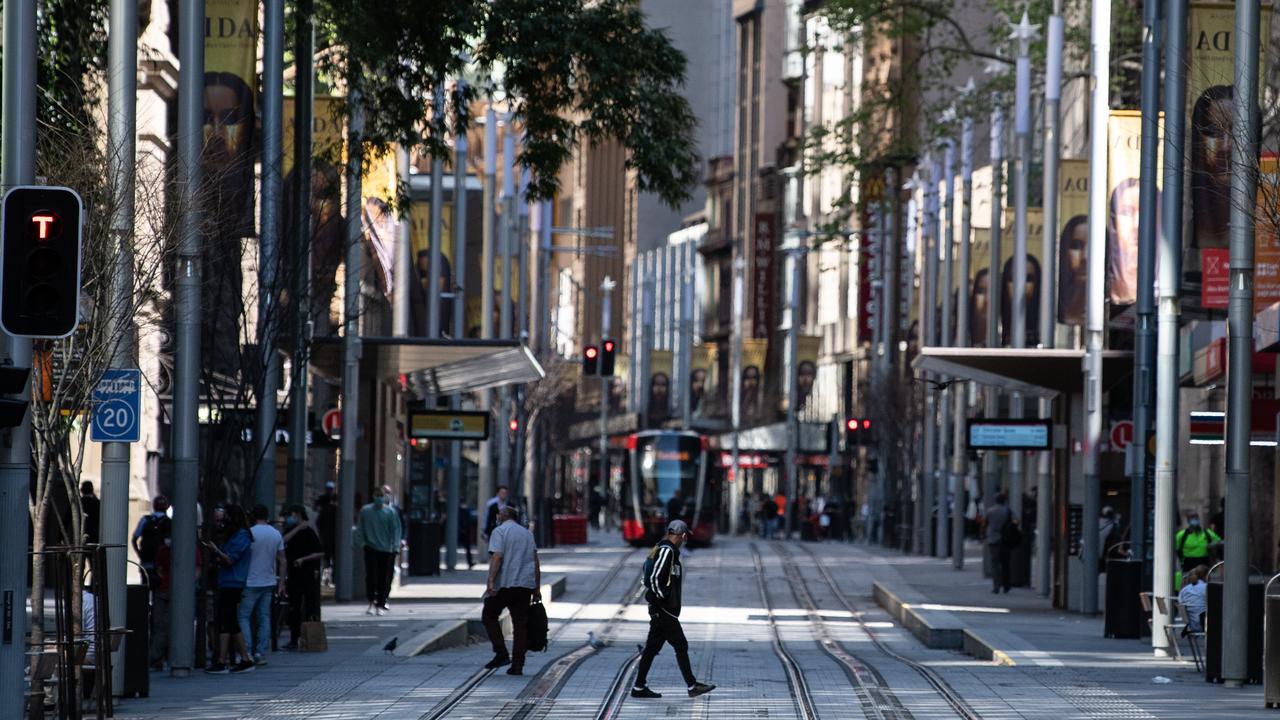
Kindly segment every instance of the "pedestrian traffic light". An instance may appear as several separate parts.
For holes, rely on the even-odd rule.
[[[616,342],[610,338],[602,340],[599,368],[599,375],[606,377],[613,377],[615,370],[616,348]]]
[[[519,423],[517,419],[510,419],[508,423],[509,431],[513,434],[517,432],[519,428]]]
[[[0,222],[0,326],[10,335],[43,338],[59,338],[72,334],[78,325],[81,262],[82,202],[76,191],[61,187],[19,186],[11,189],[4,196]]]
[[[588,345],[583,348],[583,376],[593,376],[599,374],[600,357],[599,348],[594,345]]]

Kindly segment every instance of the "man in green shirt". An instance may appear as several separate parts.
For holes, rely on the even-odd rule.
[[[1181,566],[1184,573],[1202,564],[1211,565],[1210,552],[1222,543],[1221,537],[1211,529],[1202,526],[1198,513],[1192,512],[1187,514],[1187,526],[1175,534],[1175,548],[1181,560]]]
[[[402,532],[399,516],[395,509],[387,505],[385,496],[378,494],[372,501],[361,508],[358,518],[356,538],[364,549],[366,594],[370,604],[366,611],[366,615],[376,614],[380,616],[388,611],[387,600],[394,574],[394,565],[400,549]]]

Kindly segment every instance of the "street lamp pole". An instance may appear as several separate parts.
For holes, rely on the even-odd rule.
[[[731,354],[730,370],[731,378],[731,397],[732,443],[731,476],[733,483],[730,489],[730,514],[729,523],[731,536],[739,532],[739,517],[746,484],[741,474],[740,461],[740,441],[742,388],[741,381],[743,353],[744,277],[746,260],[739,254],[733,261],[732,313],[732,330],[734,339]]]

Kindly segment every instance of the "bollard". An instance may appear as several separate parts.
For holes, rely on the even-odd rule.
[[[1264,590],[1264,657],[1263,661],[1264,689],[1264,705],[1268,708],[1280,706],[1280,594],[1272,595],[1272,589],[1280,575],[1279,573],[1268,580]]]

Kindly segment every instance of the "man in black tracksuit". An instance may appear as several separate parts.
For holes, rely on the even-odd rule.
[[[716,686],[697,682],[694,676],[688,654],[688,644],[678,618],[681,608],[682,566],[678,550],[686,540],[689,528],[683,520],[674,520],[667,526],[667,534],[652,550],[646,563],[644,582],[650,619],[650,628],[640,661],[636,680],[630,695],[636,698],[661,698],[660,694],[647,687],[647,673],[664,643],[669,643],[674,650],[680,670],[688,687],[688,696],[693,697],[712,691]]]

